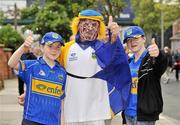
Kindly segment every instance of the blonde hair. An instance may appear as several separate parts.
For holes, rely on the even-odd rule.
[[[76,35],[78,32],[78,26],[81,19],[86,19],[95,20],[99,22],[100,24],[98,35],[98,39],[103,39],[105,36],[106,30],[105,25],[103,19],[103,17],[101,16],[81,16],[79,13],[79,16],[74,18],[71,24],[71,29],[74,36],[76,36]]]

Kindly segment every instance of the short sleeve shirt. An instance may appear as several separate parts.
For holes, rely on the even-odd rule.
[[[147,50],[145,50],[137,61],[135,63],[135,59],[134,55],[130,63],[129,64],[131,73],[132,81],[131,88],[130,101],[128,106],[126,110],[125,111],[125,115],[132,116],[137,116],[137,97],[138,91],[137,93],[138,89],[138,73],[140,65],[142,61],[142,60],[146,54],[147,52]]]
[[[60,124],[61,104],[61,100],[65,97],[64,88],[65,90],[66,77],[66,73],[63,67],[57,62],[56,62],[54,67],[50,68],[48,64],[42,59],[44,58],[40,58],[36,60],[25,60],[20,63],[19,76],[26,84],[26,95],[24,109],[24,115],[23,117],[28,120],[36,122],[43,124],[59,125]]]

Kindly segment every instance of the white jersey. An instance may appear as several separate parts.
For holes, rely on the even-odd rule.
[[[84,79],[80,79],[69,76],[67,77],[66,90],[66,95],[64,107],[65,117],[65,122],[79,122],[90,121],[99,120],[110,119],[111,115],[110,114],[110,109],[108,93],[107,85],[106,81],[100,79],[92,78]],[[68,52],[67,58],[67,62],[66,71],[70,73],[78,76],[89,77],[93,75],[100,70],[101,70],[101,68],[97,63],[97,61],[95,57],[95,51],[90,47],[84,50],[76,43],[74,43],[70,48]]]

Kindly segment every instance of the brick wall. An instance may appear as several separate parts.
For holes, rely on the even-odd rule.
[[[12,54],[12,50],[8,48],[4,48],[4,45],[2,44],[0,44],[0,75],[1,79],[5,79],[12,78],[12,70],[8,65],[8,61],[9,59]]]
[[[6,54],[6,62],[5,60],[6,64],[5,73],[5,78],[12,78],[13,76],[12,69],[7,65],[8,61],[12,54],[12,49],[8,48],[5,48],[3,49]]]

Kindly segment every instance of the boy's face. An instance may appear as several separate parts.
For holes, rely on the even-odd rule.
[[[134,38],[129,38],[127,41],[127,45],[130,50],[134,53],[135,53],[139,52],[143,47],[144,49],[145,38],[141,36],[140,37]]]
[[[59,57],[60,53],[61,44],[58,42],[54,42],[56,43],[48,44],[50,45],[46,44],[42,47],[43,55],[44,56],[47,58],[51,60],[55,60]]]
[[[87,19],[81,19],[78,26],[78,30],[80,34],[81,41],[91,41],[95,40],[98,34],[99,30],[99,25],[100,25],[98,21]]]

